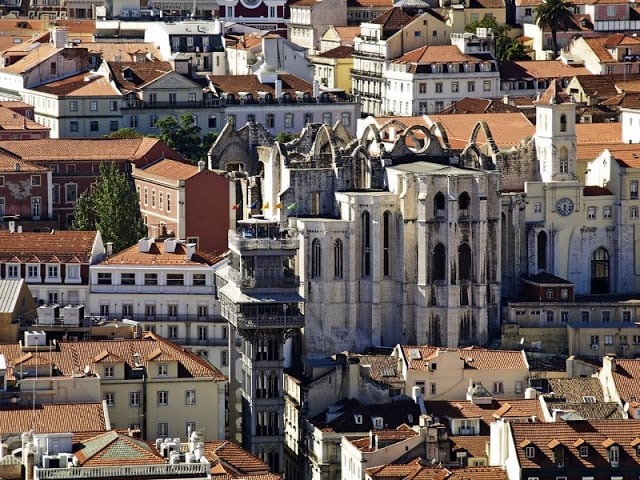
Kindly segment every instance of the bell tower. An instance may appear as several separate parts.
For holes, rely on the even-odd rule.
[[[567,181],[577,179],[576,172],[576,143],[575,120],[575,104],[571,102],[569,95],[564,91],[558,80],[554,80],[536,102],[536,122],[535,143],[540,175],[543,182]]]

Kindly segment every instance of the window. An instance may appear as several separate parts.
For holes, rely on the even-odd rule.
[[[611,318],[611,312],[609,311],[603,310],[601,313],[601,321],[604,322],[610,322]]]
[[[630,323],[631,321],[631,312],[629,311],[623,311],[622,314],[622,321],[626,323]]]
[[[525,449],[525,454],[526,458],[534,458],[535,456],[535,447],[533,446],[526,446]]]
[[[186,430],[185,434],[189,439],[189,435],[196,430],[196,422],[191,421],[187,421],[189,422],[186,422]]]
[[[228,352],[225,350],[224,349],[221,353],[221,365],[223,366],[227,366],[228,364]]]
[[[135,273],[122,273],[121,276],[121,284],[124,285],[135,285]]]
[[[639,218],[638,217],[638,207],[633,206],[633,207],[630,208],[630,218],[635,219]]]
[[[167,406],[168,404],[168,391],[158,391],[157,394],[157,405],[160,406]]]
[[[117,120],[112,120],[111,122],[110,120],[109,127],[111,132],[117,131],[119,127],[119,124]]]
[[[12,264],[8,264],[10,265],[7,265],[7,278],[10,279],[16,279],[20,278],[19,271],[19,265]]]
[[[213,129],[217,129],[217,115],[213,114],[209,116],[208,121],[208,128]]]
[[[504,392],[504,385],[502,381],[497,381],[493,383],[493,393],[496,394],[503,394]]]
[[[467,84],[467,91],[470,92],[474,92],[475,90],[475,81],[468,81]]]
[[[542,203],[538,202],[537,201],[534,205],[534,213],[542,213]]]
[[[151,207],[154,208],[156,207],[156,193],[155,189],[152,189],[151,196]]]
[[[167,212],[170,212],[171,210],[171,196],[168,192],[167,194]]]
[[[587,218],[590,219],[596,219],[596,214],[597,210],[596,207],[588,207],[587,214]]]
[[[29,264],[31,265],[27,265],[27,279],[39,279],[40,277],[40,265],[36,264]]]
[[[158,278],[156,273],[145,273],[144,276],[144,285],[151,286],[159,285],[158,284]]]
[[[486,80],[484,81],[483,82],[483,91],[487,92],[491,91],[491,82],[490,80]]]
[[[108,407],[114,407],[115,405],[115,393],[113,392],[105,392],[103,397],[105,402]]]
[[[59,276],[59,265],[55,264],[48,264],[47,267],[47,278],[53,279],[57,279]]]
[[[165,283],[169,286],[183,286],[184,284],[184,275],[182,274],[167,274],[167,283]]]
[[[104,377],[107,378],[113,378],[114,376],[114,367],[112,366],[105,366],[104,369]]]
[[[591,260],[591,293],[594,294],[609,293],[609,256],[608,252],[605,248],[601,247],[594,251]]]
[[[464,281],[470,281],[471,279],[472,264],[471,251],[470,247],[466,243],[462,243],[458,249],[458,260],[459,280]]]
[[[370,215],[368,211],[364,211],[361,216],[362,228],[361,232],[362,242],[362,257],[361,276],[369,276],[371,272],[370,273],[371,259],[371,232]]]
[[[319,239],[315,238],[312,243],[311,251],[312,249],[311,268],[311,277],[316,278],[321,276],[321,247]]]
[[[600,342],[599,335],[591,335],[590,338],[590,342],[592,346],[595,345],[599,345]]]
[[[98,102],[94,100],[93,100],[91,101],[90,102],[90,111],[94,112],[98,111]]]
[[[443,86],[442,82],[436,82],[435,85],[435,92],[438,93],[442,93],[443,91]]]
[[[427,91],[427,86],[426,82],[420,82],[418,85],[418,89],[420,94],[425,94]]]
[[[311,123],[313,123],[313,114],[311,113],[305,113],[304,116],[304,121],[305,125]]]
[[[554,321],[554,312],[552,311],[546,311],[546,319],[547,323],[553,323]]]
[[[431,382],[430,385],[430,391],[431,395],[436,395],[437,393],[437,385],[435,382]]]
[[[523,382],[521,381],[516,381],[515,384],[515,389],[514,389],[516,394],[519,394],[523,392]]]
[[[341,115],[341,121],[343,125],[343,126],[347,127],[350,126],[351,122],[351,114],[347,112],[343,112]]]
[[[132,128],[137,128],[138,126],[138,118],[136,115],[132,115],[130,118],[129,125]]]
[[[265,127],[268,128],[274,128],[275,126],[275,116],[272,114],[267,114],[265,117]]]
[[[610,206],[605,206],[603,209],[603,217],[606,218],[611,218],[612,214],[612,207]]]
[[[77,121],[70,121],[70,132],[78,132],[79,130],[79,122]]]
[[[196,405],[196,391],[194,390],[186,390],[185,393],[185,404],[188,405]]]
[[[445,280],[446,278],[446,251],[444,245],[440,242],[434,249],[432,257],[432,281]]]
[[[118,102],[114,100],[113,100],[109,102],[109,110],[112,111],[117,111],[118,109]]]
[[[174,339],[178,337],[178,327],[174,325],[170,325],[168,329],[168,338]],[[171,316],[171,315],[172,314],[168,315]]]
[[[337,239],[334,243],[334,277],[339,278],[343,278],[343,245],[341,240]]]
[[[580,457],[588,457],[589,453],[589,449],[588,445],[580,445],[579,449],[579,453]]]
[[[157,426],[157,433],[158,437],[167,437],[169,434],[168,423],[158,423]]]
[[[170,92],[168,95],[169,104],[176,104],[177,102],[177,97],[175,92]]]
[[[69,102],[69,110],[72,112],[77,112],[78,110],[78,102],[74,100]]]
[[[208,338],[208,330],[207,326],[199,326],[198,329],[198,340],[203,341],[207,340]]]
[[[140,391],[129,392],[129,403],[130,407],[138,407],[142,404],[141,403],[140,401],[141,397]]]
[[[250,123],[254,123],[255,121],[255,115],[253,114],[248,114],[247,117],[247,122]]]
[[[387,276],[390,275],[391,265],[391,214],[389,211],[385,211],[383,215],[383,275]]]
[[[609,448],[608,453],[609,461],[612,467],[614,467],[614,468],[619,466],[619,447],[616,445],[614,445]]]
[[[100,285],[111,285],[112,283],[112,274],[107,272],[97,273],[97,284]]]
[[[90,131],[93,132],[98,132],[99,130],[99,122],[97,121],[91,121],[90,124]]]
[[[41,210],[41,198],[39,197],[32,197],[31,202],[31,211],[32,219],[37,220],[40,218]]]
[[[196,286],[205,286],[206,284],[206,274],[193,274],[193,285]]]
[[[451,92],[453,93],[455,93],[459,92],[459,82],[456,81],[451,83]]]
[[[604,338],[604,344],[607,345],[613,345],[613,336],[611,335],[605,335]]]
[[[75,203],[77,200],[77,184],[73,183],[69,183],[65,184],[65,199],[66,203]]]
[[[638,199],[638,187],[639,183],[638,180],[631,180],[629,186],[630,198],[633,199]]]
[[[567,311],[561,311],[561,322],[564,323],[568,323],[569,319],[569,312]]]
[[[157,367],[157,373],[159,377],[164,377],[168,376],[168,365],[166,364],[158,364]]]
[[[286,113],[284,119],[284,127],[289,129],[293,128],[294,120],[294,115],[291,113]]]

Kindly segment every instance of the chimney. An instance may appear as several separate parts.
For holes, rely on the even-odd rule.
[[[106,253],[107,257],[108,257],[112,256],[113,252],[113,242],[106,242],[105,246],[106,250]]]
[[[52,45],[56,48],[64,48],[67,43],[67,39],[68,37],[66,29],[62,28],[55,28],[52,33],[51,38]]]
[[[313,98],[318,98],[319,96],[319,84],[318,80],[313,80],[313,95],[312,93]]]
[[[146,237],[141,239],[140,239],[138,243],[139,249],[140,252],[144,253],[148,253],[150,250],[151,246],[154,242],[154,240],[155,239]]]
[[[203,160],[199,160],[197,166],[198,164],[198,171],[201,172],[205,170],[205,162]]]
[[[275,81],[275,96],[277,100],[281,99],[282,95],[282,81],[278,79],[278,80]]]
[[[186,260],[191,260],[192,257],[195,252],[196,248],[196,244],[194,243],[188,243],[185,245],[186,249]]]

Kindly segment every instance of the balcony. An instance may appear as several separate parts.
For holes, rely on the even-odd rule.
[[[244,277],[242,275],[238,270],[232,268],[228,270],[228,277],[237,287],[241,288],[297,288],[300,284],[300,277],[296,275],[292,275],[275,278],[266,278]]]
[[[244,315],[241,313],[234,315],[233,321],[230,317],[229,321],[235,325],[239,329],[252,329],[275,328],[281,329],[296,328],[304,328],[304,316],[298,313],[291,315],[287,314],[275,315]]]
[[[89,479],[110,477],[111,478],[167,478],[198,477],[205,478],[210,477],[210,463],[187,463],[181,464],[139,465],[96,467],[68,468],[55,468],[43,469],[35,466],[34,480],[65,479]]]
[[[221,324],[225,324],[226,320],[222,316],[216,315],[209,315],[187,314],[181,315],[153,314],[135,314],[127,315],[117,314],[101,315],[98,313],[92,313],[88,316],[107,321],[108,320],[118,320],[124,318],[142,323],[166,322],[170,322],[178,324],[191,322]],[[94,326],[100,323],[93,323]]]
[[[160,294],[207,295],[214,295],[214,286],[174,285],[146,285],[142,284],[136,285],[94,284],[89,287],[91,293],[133,294],[143,294],[147,295],[151,294],[155,295]]]
[[[382,79],[382,73],[377,72],[368,70],[365,70],[351,69],[351,75],[353,76],[360,77],[373,78],[377,78]]]
[[[260,235],[260,231],[255,237],[249,232],[245,230],[240,232],[228,231],[228,241],[229,247],[238,251],[257,250],[297,250],[299,246],[298,240],[294,238],[287,238],[265,237]]]

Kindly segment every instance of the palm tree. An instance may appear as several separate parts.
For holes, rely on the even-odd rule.
[[[574,5],[569,1],[561,0],[545,0],[535,9],[536,17],[536,23],[542,31],[550,30],[552,37],[552,45],[554,57],[558,57],[557,30],[567,30],[574,22],[573,15],[573,9]]]

